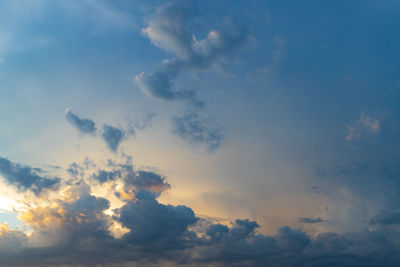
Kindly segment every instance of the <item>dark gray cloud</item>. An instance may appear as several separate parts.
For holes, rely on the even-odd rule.
[[[107,169],[100,169],[96,170],[92,175],[91,173],[91,178],[101,183],[119,180],[123,181],[124,186],[124,190],[127,194],[141,191],[142,190],[146,190],[153,193],[156,197],[162,192],[170,188],[170,184],[166,182],[166,178],[163,176],[153,171],[135,170],[130,158],[128,157],[126,162],[122,164],[116,163],[109,159],[107,165]],[[73,167],[74,170],[83,170],[85,167],[75,163]],[[117,192],[117,196],[120,196],[120,192]]]
[[[197,220],[192,210],[185,206],[179,206],[165,205],[158,202],[153,194],[146,190],[141,190],[136,195],[136,201],[129,202],[117,211],[118,215],[118,220],[122,225],[131,231],[123,237],[131,242],[143,244],[156,242],[158,245],[162,245],[171,249],[175,246],[184,247],[185,237],[194,238],[193,234],[188,230],[188,226],[194,224]]]
[[[301,217],[297,219],[299,220],[298,221],[302,223],[312,224],[317,223],[322,223],[327,221],[325,220],[320,217],[313,218],[305,217]]]
[[[386,211],[382,211],[370,219],[370,223],[374,225],[400,225],[400,210],[388,210]]]
[[[5,158],[0,157],[0,174],[5,180],[9,184],[15,186],[18,190],[23,191],[29,190],[36,194],[40,194],[43,190],[48,189],[57,189],[60,183],[60,178],[56,177],[46,177],[41,175],[42,170],[38,168],[34,168],[16,163],[14,163]]]
[[[113,181],[121,177],[121,172],[117,170],[118,171],[111,171],[99,170],[98,172],[92,175],[92,178],[102,183],[109,181]]]
[[[33,231],[30,237],[20,231],[0,227],[0,266],[57,266],[62,265],[97,266],[119,266],[127,263],[145,266],[151,264],[167,265],[214,266],[370,266],[397,266],[400,259],[399,230],[378,228],[373,231],[368,230],[342,234],[326,232],[312,237],[301,230],[283,226],[273,235],[263,235],[256,230],[260,226],[254,221],[243,219],[234,220],[231,225],[216,224],[211,220],[198,218],[190,207],[180,205],[176,206],[163,204],[157,200],[158,195],[145,189],[137,190],[133,199],[129,200],[111,216],[104,213],[109,207],[109,201],[101,197],[93,196],[89,185],[82,180],[71,185],[64,193],[67,199],[59,199],[46,209],[39,207],[27,211],[29,216],[25,216],[25,222]],[[113,236],[109,229],[114,222],[119,222],[128,231],[120,237]],[[137,172],[139,177],[149,177],[148,172]],[[44,242],[41,246],[29,244],[38,241]],[[107,167],[119,165],[111,162]],[[130,166],[126,165],[125,170],[129,171]],[[159,182],[158,178],[149,180]]]
[[[86,118],[82,118],[72,112],[71,110],[67,109],[67,111],[65,115],[66,118],[80,133],[87,134],[95,135],[97,130],[96,127],[95,123],[93,120]]]
[[[134,176],[130,175],[125,176],[125,177],[124,181],[126,185],[130,185],[135,186],[136,190],[140,190],[144,189],[156,192],[161,192],[165,190],[170,188],[169,184],[165,182],[165,177],[162,176],[154,172],[148,171],[137,171]]]
[[[191,112],[186,114],[181,117],[175,117],[173,121],[173,133],[179,137],[183,140],[187,142],[201,147],[210,152],[216,151],[220,146],[224,137],[224,131],[223,127],[217,125],[207,118],[201,117],[195,112]]]
[[[105,142],[106,142],[107,146],[111,151],[116,152],[121,142],[125,137],[125,134],[123,130],[119,128],[108,125],[104,125],[103,128],[102,137]]]

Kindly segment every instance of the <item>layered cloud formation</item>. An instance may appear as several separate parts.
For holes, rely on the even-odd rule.
[[[229,19],[221,25],[221,30],[210,30],[204,39],[197,39],[194,33],[190,33],[189,28],[198,14],[195,1],[172,1],[158,8],[156,14],[151,17],[146,28],[142,29],[143,35],[149,38],[152,44],[169,52],[175,57],[163,60],[160,64],[157,71],[147,74],[143,72],[135,76],[134,80],[140,89],[150,97],[166,101],[181,101],[185,103],[190,114],[173,118],[173,132],[185,142],[204,146],[205,150],[212,152],[216,151],[222,143],[223,137],[222,131],[214,127],[208,118],[200,117],[199,113],[204,107],[205,103],[197,97],[196,91],[189,89],[181,89],[176,86],[174,81],[184,72],[203,71],[211,67],[221,66],[227,62],[232,54],[245,42],[248,35],[246,30]],[[200,137],[200,135],[207,135],[210,137]]]
[[[201,266],[400,266],[400,116],[398,71],[400,59],[398,31],[400,7],[396,1],[375,2],[301,1],[168,1],[38,0],[34,1],[0,1],[0,119],[2,126],[0,133],[0,266],[185,266],[190,267]],[[71,105],[62,120],[59,109]],[[195,150],[182,149],[182,142]],[[162,119],[154,121],[156,111]]]
[[[400,247],[397,242],[400,232],[395,228],[389,229],[385,226],[399,224],[399,212],[378,214],[369,221],[375,229],[341,234],[330,232],[324,232],[312,237],[301,230],[283,226],[275,235],[263,235],[257,231],[259,224],[248,219],[237,219],[232,221],[230,225],[217,223],[212,220],[198,217],[191,208],[183,205],[174,206],[160,203],[158,197],[171,187],[165,177],[152,171],[136,170],[131,161],[131,157],[127,157],[125,162],[119,163],[111,159],[101,165],[88,159],[82,163],[72,163],[69,169],[70,178],[52,180],[37,175],[38,169],[13,163],[2,158],[1,176],[8,182],[19,190],[32,189],[35,193],[46,188],[56,194],[52,197],[36,197],[41,205],[30,205],[20,211],[19,219],[32,230],[29,234],[23,231],[8,228],[7,224],[0,225],[0,266],[52,266],[65,265],[94,266],[122,266],[126,263],[136,266],[153,264],[163,266],[168,265],[215,266],[396,266],[399,259]],[[320,218],[305,218],[298,218],[302,223],[320,223],[325,221]],[[105,195],[93,194],[97,185],[110,189]]]

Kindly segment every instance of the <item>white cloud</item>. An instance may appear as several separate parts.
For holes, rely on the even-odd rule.
[[[375,134],[379,132],[380,128],[380,122],[378,119],[370,117],[363,112],[361,112],[360,118],[352,125],[347,126],[348,132],[348,133],[345,139],[348,141],[356,140],[360,138],[363,135],[371,133]]]

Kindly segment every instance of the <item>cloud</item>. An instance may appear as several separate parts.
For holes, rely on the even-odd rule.
[[[313,218],[305,217],[301,217],[297,219],[299,220],[298,221],[302,223],[312,224],[317,223],[322,223],[327,221],[325,220],[320,217]]]
[[[158,115],[155,113],[149,113],[143,118],[141,122],[131,122],[131,124],[130,128],[132,128],[135,132],[135,129],[142,130],[143,130],[152,125],[152,123],[153,119]]]
[[[158,72],[148,74],[144,74],[143,72],[135,76],[135,81],[143,92],[149,96],[159,99],[166,100],[176,100],[176,93],[172,87],[172,85],[169,79],[165,74]]]
[[[0,157],[0,174],[5,180],[9,184],[15,186],[19,190],[24,192],[28,190],[31,191],[37,195],[41,193],[44,189],[57,189],[60,184],[60,178],[56,177],[49,177],[41,176],[40,174],[43,170],[36,168],[31,168],[31,167],[12,162],[5,158]]]
[[[201,117],[196,113],[191,112],[186,114],[181,117],[175,117],[173,121],[173,133],[185,141],[192,144],[197,145],[203,148],[207,151],[212,152],[216,151],[220,146],[224,137],[223,131],[225,130],[221,126],[213,125],[211,121],[207,118]]]
[[[205,104],[192,89],[179,89],[172,81],[184,72],[202,70],[222,64],[227,61],[231,60],[232,54],[247,40],[248,34],[246,30],[231,19],[225,19],[218,29],[209,30],[204,39],[198,39],[195,34],[188,30],[189,26],[195,20],[198,13],[195,2],[189,1],[171,1],[157,9],[157,13],[149,19],[147,27],[142,30],[142,34],[150,39],[152,44],[171,53],[173,58],[163,60],[156,71],[147,74],[143,72],[135,76],[134,80],[140,90],[150,97],[166,101],[183,101],[192,114],[173,118],[174,133],[184,141],[195,144],[205,143],[208,151],[215,151],[219,147],[223,137],[220,130],[213,128],[207,128],[208,124],[196,114],[198,110],[204,108]]]
[[[160,7],[155,15],[150,19],[148,27],[142,30],[142,33],[149,38],[154,45],[172,53],[177,58],[163,61],[165,71],[171,75],[173,75],[185,70],[198,69],[204,69],[209,67],[220,59],[231,54],[241,45],[246,41],[248,34],[245,29],[230,19],[226,19],[221,26],[221,30],[211,29],[204,39],[199,39],[192,33],[188,31],[188,26],[198,13],[194,2],[186,1],[173,1]]]
[[[131,185],[135,187],[137,191],[138,190],[146,189],[146,190],[160,193],[170,188],[169,184],[165,182],[165,178],[158,174],[154,172],[146,171],[139,171],[132,175],[128,175],[124,177],[125,186]]]
[[[191,52],[190,46],[192,37],[184,28],[185,23],[195,14],[195,8],[193,7],[194,1],[172,1],[158,8],[156,14],[150,19],[149,26],[142,30],[142,33],[149,38],[154,45],[173,53],[181,58],[188,58]]]
[[[116,152],[118,149],[119,145],[124,138],[125,138],[125,134],[123,130],[109,125],[104,125],[103,128],[102,137],[105,142],[106,142],[107,146],[111,151]]]
[[[380,122],[378,119],[374,118],[371,117],[362,112],[361,113],[360,118],[352,125],[348,126],[347,125],[348,133],[345,139],[348,141],[357,140],[364,135],[369,134],[376,134],[379,132],[380,128]]]
[[[92,119],[82,118],[72,112],[71,110],[67,109],[65,116],[66,118],[80,133],[85,134],[95,135],[97,130],[96,127],[95,123]]]
[[[64,184],[56,198],[49,199],[40,205],[30,205],[19,213],[19,219],[32,230],[29,235],[19,230],[9,229],[7,225],[0,225],[0,266],[94,266],[155,265],[164,266],[172,265],[212,266],[396,266],[399,259],[400,246],[398,244],[400,233],[399,229],[380,227],[389,224],[398,225],[398,211],[375,216],[371,221],[374,230],[339,233],[324,232],[313,237],[299,229],[283,226],[273,235],[264,235],[257,231],[259,227],[257,222],[246,219],[235,219],[228,225],[216,223],[211,219],[198,217],[190,207],[182,205],[171,205],[160,203],[157,198],[171,185],[165,182],[165,177],[150,171],[135,170],[129,157],[123,164],[109,160],[104,164],[96,164],[87,158],[82,164],[75,164],[75,169],[79,169],[82,175],[70,183]],[[124,191],[120,192],[117,186],[109,187],[116,193],[131,193],[131,198],[124,198],[121,206],[109,212],[110,202],[106,196],[93,195],[91,183],[96,180],[102,182],[123,183]],[[308,223],[322,222],[322,218],[309,218],[303,217],[298,220]],[[103,171],[109,172],[102,178]]]
[[[1,254],[11,254],[20,249],[21,247],[26,246],[27,242],[28,242],[28,238],[25,234],[18,230],[12,229],[9,228],[7,223],[3,223],[1,224],[0,225],[0,257],[2,257]]]
[[[100,133],[101,138],[105,141],[107,146],[111,151],[116,152],[121,142],[131,136],[135,136],[136,130],[144,130],[147,126],[151,125],[151,122],[155,115],[156,114],[152,113],[146,116],[142,123],[140,123],[129,121],[125,129],[116,127],[106,124],[104,124]],[[67,108],[66,114],[66,118],[74,127],[78,129],[80,133],[85,134],[89,134],[93,136],[97,137],[97,132],[96,123],[91,119],[86,118],[82,118],[77,115],[73,113]]]
[[[144,74],[143,72],[138,75],[136,75],[134,79],[136,83],[143,92],[147,95],[156,99],[168,101],[182,100],[190,106],[196,108],[201,108],[204,106],[204,102],[202,100],[198,99],[195,92],[190,90],[178,90],[174,88],[168,76],[160,72],[156,72],[148,74]]]
[[[188,226],[194,224],[197,220],[192,210],[185,206],[179,206],[165,205],[160,203],[155,199],[154,194],[149,193],[146,189],[137,193],[136,198],[138,200],[129,202],[117,211],[118,216],[118,220],[122,225],[130,230],[123,238],[135,243],[143,243],[146,248],[146,243],[153,242],[158,246],[162,245],[164,249],[172,249],[176,246],[181,247],[185,243],[183,238],[186,236],[190,238],[192,234],[188,230]]]
[[[170,184],[166,182],[166,178],[163,176],[153,171],[137,170],[133,166],[130,158],[128,157],[125,163],[122,164],[116,163],[109,158],[107,165],[97,170],[91,174],[91,178],[101,183],[117,181],[119,180],[123,182],[123,192],[120,191],[116,193],[118,196],[126,199],[128,195],[128,199],[136,192],[138,192],[142,190],[146,190],[153,193],[157,196],[164,191],[170,188]],[[84,171],[85,167],[75,163],[73,167],[74,170],[83,170],[83,175],[85,175]]]
[[[400,225],[400,210],[390,210],[386,211],[383,211],[379,213],[370,219],[370,223],[374,225]]]

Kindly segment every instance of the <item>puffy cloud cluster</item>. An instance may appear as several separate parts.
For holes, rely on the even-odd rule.
[[[299,229],[282,226],[275,235],[265,235],[258,232],[259,223],[246,219],[236,219],[229,225],[216,223],[211,219],[198,218],[190,207],[182,205],[172,205],[160,203],[158,199],[161,194],[170,187],[165,177],[151,171],[135,170],[129,157],[122,164],[109,159],[105,164],[96,164],[87,158],[82,164],[75,163],[71,164],[69,171],[74,178],[60,184],[61,188],[52,188],[58,197],[48,198],[38,197],[39,202],[31,204],[20,212],[19,217],[30,230],[29,234],[21,230],[11,229],[5,224],[0,225],[0,266],[56,266],[61,265],[78,266],[122,266],[126,263],[143,265],[154,264],[164,265],[217,266],[397,266],[400,253],[400,229],[396,228],[398,224],[398,212],[383,212],[370,218],[371,229],[342,234],[325,232],[313,237]],[[100,196],[93,191],[96,186],[105,186],[113,184],[111,192],[121,200],[120,207],[112,208],[110,195]],[[298,220],[304,223],[318,223],[325,221],[320,218],[309,218],[305,217]]]
[[[214,130],[211,125],[205,124],[206,118],[200,118],[199,112],[204,106],[204,102],[197,97],[196,92],[190,89],[178,89],[172,80],[182,73],[187,71],[204,70],[227,60],[237,48],[247,40],[247,31],[232,22],[227,22],[218,30],[211,30],[204,39],[198,39],[188,30],[188,26],[196,16],[197,12],[195,2],[189,1],[172,1],[158,8],[157,13],[149,20],[148,27],[141,31],[154,45],[172,53],[175,58],[163,60],[157,71],[150,73],[141,73],[135,76],[135,82],[144,93],[151,97],[166,101],[183,101],[190,110],[191,115],[177,116],[173,121],[173,132],[184,141],[189,143],[202,144],[211,152],[217,150],[223,138],[222,132]],[[198,138],[200,132],[210,134],[215,137],[205,138]],[[181,131],[183,126],[185,130]]]

